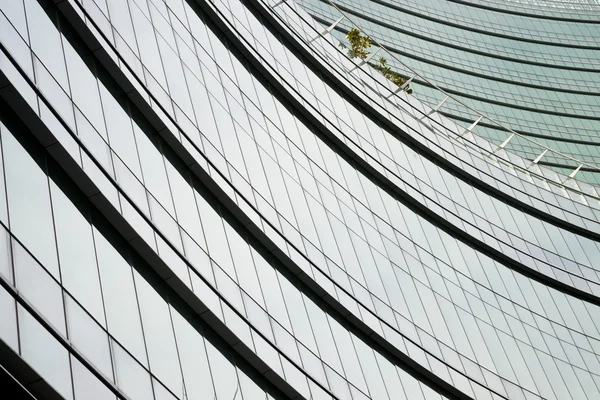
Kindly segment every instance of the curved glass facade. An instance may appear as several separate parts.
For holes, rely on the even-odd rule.
[[[595,162],[599,157],[598,146],[599,119],[600,49],[597,39],[600,35],[598,5],[549,1],[545,3],[525,1],[492,2],[438,0],[421,4],[407,1],[370,0],[362,1],[340,0],[330,4],[328,0],[301,0],[302,4],[311,15],[327,25],[339,18],[338,8],[350,14],[355,22],[406,64],[466,104],[490,116],[506,126],[545,145],[583,161]],[[478,117],[461,104],[450,101],[439,112],[468,125]],[[416,78],[414,95],[432,106],[440,102],[444,96]],[[500,145],[506,138],[506,133],[492,125],[481,124],[476,133]],[[509,145],[512,151],[530,160],[536,159],[540,151],[523,142],[514,141]],[[564,161],[550,156],[541,162],[558,168],[573,168]],[[596,184],[600,182],[597,173],[583,172],[580,178]],[[342,40],[349,23],[344,20],[333,33]],[[391,67],[408,76],[413,73],[390,58]]]
[[[33,399],[131,399],[135,400],[254,399],[598,399],[600,395],[600,209],[598,189],[562,172],[528,161],[527,140],[498,148],[480,125],[475,136],[449,109],[432,110],[426,100],[436,92],[416,82],[416,97],[400,91],[373,68],[348,58],[334,31],[324,33],[320,22],[333,16],[332,8],[316,0],[0,0],[0,349],[2,370]],[[538,114],[555,112],[547,90],[554,80],[569,81],[567,118],[594,122],[594,44],[583,39],[561,56],[552,43],[545,20],[532,32],[517,19],[528,18],[526,4],[511,2],[512,39],[498,29],[493,48],[478,33],[449,52],[434,43],[455,39],[465,14],[446,12],[447,25],[435,21],[440,7],[364,1],[353,4],[362,25],[392,48],[399,32],[410,27],[414,40],[403,42],[417,60],[435,58],[448,88],[477,97],[475,86],[498,78],[494,68],[515,71],[516,89],[507,83],[480,102],[513,104]],[[554,34],[585,24],[583,16],[552,25]],[[409,25],[389,24],[404,7],[411,7]],[[519,76],[517,63],[535,64],[538,71]],[[506,53],[518,35],[525,45],[509,57]],[[494,110],[518,125],[521,118],[499,107]],[[525,86],[531,103],[513,101]],[[586,143],[570,153],[585,161]],[[549,129],[564,120],[538,122]],[[447,57],[461,60],[450,70]],[[550,6],[543,15],[554,17]]]

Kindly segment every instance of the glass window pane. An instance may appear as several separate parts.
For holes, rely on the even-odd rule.
[[[7,232],[4,228],[0,226],[0,276],[10,283],[13,283],[12,259],[11,255],[10,244],[10,237]]]
[[[186,393],[189,399],[210,399],[214,398],[214,392],[211,375],[203,339],[201,335],[178,313],[172,310],[173,323],[181,360],[181,365],[185,381]]]
[[[91,226],[81,213],[59,188],[51,181],[52,199],[58,245],[62,283],[66,290],[70,292],[86,309],[99,322],[104,326],[104,314],[97,266]]]
[[[13,248],[15,265],[16,285],[19,291],[33,306],[47,320],[63,335],[66,336],[62,291],[59,286],[51,277],[19,244],[13,241]]]
[[[134,270],[136,288],[139,300],[142,321],[150,365],[150,369],[155,376],[173,392],[177,392],[181,390],[182,384],[179,362],[172,326],[169,313],[169,306],[147,282]]]
[[[3,323],[0,323],[0,339],[14,350],[15,352],[19,351],[16,310],[16,304],[14,298],[0,286],[0,319]]]
[[[73,376],[75,396],[75,400],[113,400],[117,397],[104,385],[86,368],[76,359],[72,355],[71,360],[73,371]]]
[[[19,306],[18,308],[19,326],[21,349],[21,355],[36,371],[66,399],[72,399],[71,374],[69,362],[69,355],[66,349],[60,345],[58,341],[35,320],[26,310]]]
[[[48,187],[48,178],[20,144],[16,141],[14,137],[3,130],[2,143],[6,169],[6,183],[8,194],[9,213],[11,222],[11,230],[55,277],[59,277],[52,215]]]
[[[105,377],[112,381],[113,373],[108,337],[106,333],[87,313],[69,297],[66,297],[67,316],[69,333],[69,338],[73,346],[81,352],[83,356],[93,363],[95,368],[99,370]]]
[[[114,352],[115,366],[117,374],[117,384],[124,393],[133,400],[147,400],[153,398],[150,377],[147,371],[117,344],[112,341],[112,347]]]
[[[146,354],[144,346],[141,326],[131,267],[116,250],[98,231],[94,230],[94,236],[97,249],[98,259],[106,312],[108,331],[120,342],[141,362],[146,365]]]

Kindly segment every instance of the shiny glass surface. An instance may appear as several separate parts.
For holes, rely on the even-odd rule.
[[[570,7],[553,2],[534,8],[540,15],[530,11],[523,15],[511,12],[518,2],[484,5],[480,2],[454,2],[438,1],[426,4],[413,4],[409,1],[341,1],[334,3],[350,13],[355,21],[379,42],[391,49],[405,63],[470,106],[492,117],[503,124],[552,148],[580,159],[592,162],[598,157],[597,141],[599,122],[595,111],[598,107],[596,94],[600,76],[597,68],[600,51],[599,45],[588,38],[598,36],[597,24],[585,21],[593,18],[591,13],[581,12],[585,17],[578,21],[544,19],[544,11],[555,12],[554,6],[567,11]],[[339,18],[339,12],[326,1],[318,0],[300,1],[310,14],[327,25]],[[440,111],[450,117],[467,124],[475,119],[469,110],[455,102],[448,102]],[[440,102],[443,96],[417,79],[413,84],[415,96],[433,106]],[[501,144],[506,134],[490,125],[477,127],[477,134]],[[512,151],[531,160],[541,153],[531,149],[526,142],[515,141],[509,146]],[[348,22],[344,20],[333,33],[343,41]],[[390,57],[391,68],[409,76],[413,74]],[[579,178],[597,184],[598,178],[595,173],[586,173]],[[565,167],[565,161],[551,157],[543,162]]]
[[[233,355],[242,345],[305,399],[442,399],[438,382],[445,382],[472,398],[595,398],[600,375],[599,307],[524,276],[489,255],[475,241],[486,243],[521,265],[597,297],[599,243],[487,194],[380,127],[382,122],[337,90],[318,70],[337,58],[333,72],[344,77],[349,62],[320,41],[314,57],[331,57],[311,68],[292,43],[283,39],[241,1],[210,1],[204,11],[191,1],[66,1],[73,13],[43,2],[26,0],[22,8],[0,4],[1,17],[12,23],[2,31],[2,72],[57,142],[44,150],[12,115],[0,115],[1,166],[0,301],[2,320],[0,338],[64,398],[85,398],[88,389],[100,398],[165,399],[284,397]],[[516,186],[546,207],[544,211],[596,232],[597,211],[587,198],[577,201],[536,181],[525,187],[517,175],[506,189],[514,196]],[[384,117],[441,148],[447,142],[440,132],[416,120],[409,111],[390,110]],[[223,345],[195,311],[181,304],[199,300],[238,340]],[[53,159],[55,149],[63,151],[97,190],[89,199]],[[386,109],[382,91],[349,79],[347,84],[377,110]],[[383,343],[413,360],[423,370],[411,375],[398,357],[374,343]],[[312,35],[311,26],[290,11],[285,29]],[[80,36],[85,32],[96,39],[105,53],[97,58]],[[167,266],[159,277],[142,257],[146,251]],[[431,209],[437,217],[426,216],[407,205],[407,197]],[[439,225],[444,218],[466,235],[460,240]],[[357,163],[325,134],[335,138],[369,166]],[[113,215],[111,222],[94,206],[100,198]],[[208,21],[206,11],[217,11],[225,28]],[[494,163],[471,160],[474,175]],[[121,238],[116,221],[131,228],[133,237]],[[295,264],[305,275],[293,277],[284,261]],[[376,342],[353,324],[354,318],[371,330]],[[452,151],[472,157],[466,146],[452,144]],[[386,189],[373,170],[390,180],[395,189]],[[207,181],[224,192],[219,199],[206,187]],[[251,61],[263,63],[267,73],[258,72]],[[247,220],[235,215],[229,201],[241,210]],[[109,66],[126,77],[110,76]],[[235,40],[225,39],[222,29],[228,30]],[[440,119],[446,130],[457,127]],[[265,246],[257,231],[273,244]]]

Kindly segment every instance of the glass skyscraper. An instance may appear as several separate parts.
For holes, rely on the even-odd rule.
[[[54,399],[213,400],[327,399],[362,400],[523,399],[600,399],[600,198],[595,166],[598,125],[599,6],[592,2],[440,0],[419,1],[221,0],[0,0],[0,391],[0,398]],[[352,27],[373,38],[368,59],[351,58],[344,35]],[[386,78],[372,64],[381,56],[410,83],[412,95]]]
[[[467,126],[479,116],[469,106],[523,135],[512,139],[509,150],[525,158],[535,159],[541,151],[529,139],[577,159],[593,163],[600,158],[598,135],[600,128],[600,3],[596,0],[557,1],[551,0],[432,0],[420,2],[409,0],[299,0],[311,16],[328,25],[334,22],[343,12],[401,61],[387,57],[393,69],[413,77],[412,68],[422,75],[415,78],[413,85],[418,98],[433,107],[444,98],[432,85],[441,87],[453,97],[438,110],[443,114]],[[478,125],[477,134],[500,144],[511,134],[487,120]],[[539,162],[567,175],[574,169],[573,162],[547,153]],[[595,168],[582,168],[579,178],[592,183],[600,184],[600,175]],[[346,19],[333,32],[339,38],[350,25]]]

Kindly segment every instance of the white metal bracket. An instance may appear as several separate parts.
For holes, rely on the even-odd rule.
[[[480,116],[461,134],[464,135],[468,133],[472,132],[472,131],[477,125],[481,120],[483,117],[484,116]]]
[[[447,96],[439,103],[427,113],[418,118],[420,120],[422,120],[427,117],[433,114],[439,110],[442,106],[449,98],[449,96]]]
[[[563,181],[563,184],[572,179],[573,179],[583,166],[583,164],[580,164],[577,168],[570,173],[565,181]]]
[[[494,154],[495,153],[500,150],[504,149],[515,135],[514,133],[513,133],[501,144],[494,150]]]
[[[311,43],[319,38],[324,36],[332,31],[345,17],[346,16],[343,16],[341,17],[331,25],[328,27],[323,31],[309,41],[309,43]],[[285,1],[287,0],[283,0],[281,1]]]
[[[532,161],[533,164],[537,164],[543,157],[548,151],[548,149],[546,149]]]

